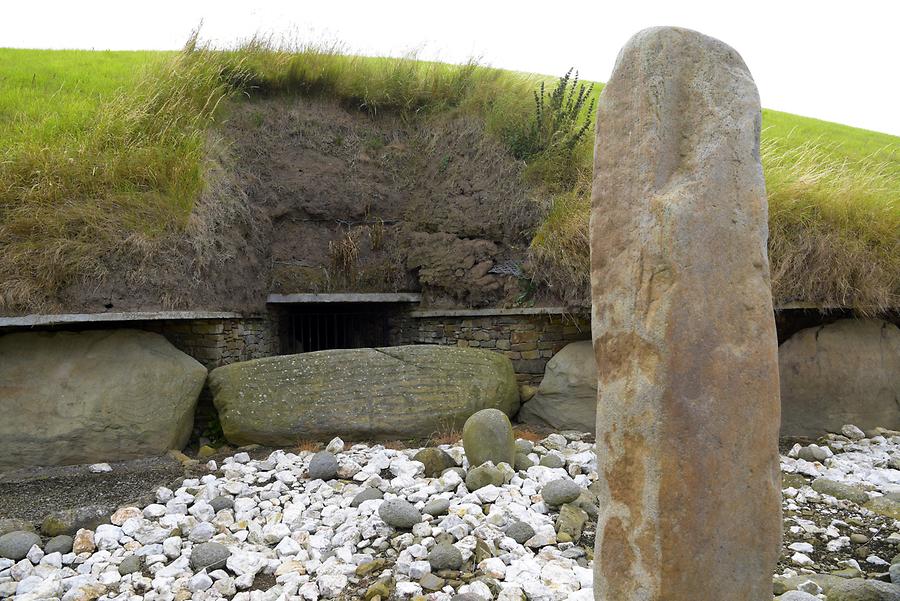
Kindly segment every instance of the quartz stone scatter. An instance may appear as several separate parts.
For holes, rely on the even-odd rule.
[[[215,469],[158,489],[147,504],[110,509],[111,523],[78,530],[76,536],[30,545],[20,560],[0,558],[0,597],[28,601],[44,598],[171,601],[232,599],[236,601],[323,601],[327,599],[418,599],[448,601],[455,596],[483,601],[590,601],[593,597],[592,556],[596,524],[595,490],[601,483],[593,469],[593,444],[569,433],[526,444],[521,440],[516,448],[536,456],[559,455],[566,468],[535,465],[517,472],[507,464],[447,468],[435,477],[426,475],[416,449],[394,450],[378,444],[347,444],[333,456],[345,475],[326,480],[306,478],[312,453],[277,450],[255,459],[244,451],[216,462]],[[774,590],[819,595],[814,586],[830,586],[818,576],[883,581],[862,590],[869,594],[874,586],[895,586],[887,582],[900,566],[900,532],[893,520],[847,501],[818,493],[809,484],[823,475],[887,499],[896,491],[889,460],[900,453],[900,438],[884,433],[879,439],[828,440],[834,456],[814,464],[795,457],[782,457],[786,480],[785,515],[791,521]],[[475,489],[466,485],[466,475],[487,467],[497,478]],[[465,464],[462,442],[438,447],[457,464]],[[808,571],[827,572],[800,579]],[[815,507],[814,521],[806,513]]]

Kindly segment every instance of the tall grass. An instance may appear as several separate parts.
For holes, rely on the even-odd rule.
[[[166,235],[176,233],[184,227],[203,185],[202,161],[207,130],[222,99],[230,92],[221,79],[189,50],[160,65],[151,67],[132,84],[102,102],[102,107],[87,124],[56,135],[51,143],[39,136],[23,137],[3,147],[0,159],[0,307],[32,311],[49,308],[60,289],[78,279],[104,277],[104,259],[112,254],[142,253]]]
[[[874,314],[900,306],[900,183],[895,164],[889,161],[846,159],[842,149],[806,142],[798,144],[766,133],[761,148],[769,205],[769,252],[773,295],[776,306],[852,307],[862,314]],[[531,250],[540,269],[539,278],[575,304],[588,302],[590,181],[585,171],[574,190],[553,196],[547,215],[533,238]]]
[[[210,148],[210,131],[232,102],[247,96],[296,94],[325,97],[373,115],[389,112],[414,120],[455,111],[482,118],[487,133],[513,148],[532,125],[533,92],[546,78],[488,68],[475,64],[451,65],[405,58],[369,58],[345,54],[340,47],[306,46],[283,47],[260,38],[226,51],[199,46],[193,38],[179,54],[54,53],[50,52],[0,50],[0,58],[22,52],[15,61],[0,64],[0,310],[20,312],[55,308],[63,288],[80,280],[104,277],[111,256],[140,258],[181,236],[190,235],[190,224],[199,217],[194,208],[220,149]],[[897,138],[766,110],[764,162],[771,207],[771,250],[774,293],[779,304],[795,300],[873,310],[898,306],[900,149]],[[529,157],[523,171],[546,215],[535,233],[531,251],[537,266],[535,277],[553,286],[561,297],[586,300],[588,271],[587,221],[592,147],[589,135],[575,147]]]

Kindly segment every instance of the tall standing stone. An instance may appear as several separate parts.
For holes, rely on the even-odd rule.
[[[601,479],[594,587],[596,598],[605,601],[771,601],[772,575],[780,545],[781,525],[778,452],[779,396],[777,349],[766,252],[767,206],[759,152],[761,114],[757,89],[741,57],[727,45],[690,30],[655,27],[636,34],[622,50],[599,102],[591,219],[593,338],[598,367],[597,456]]]

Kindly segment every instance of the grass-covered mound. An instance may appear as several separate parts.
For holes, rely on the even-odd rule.
[[[478,66],[349,56],[327,48],[279,50],[258,41],[228,52],[199,48],[192,41],[182,53],[0,50],[0,282],[0,310],[7,313],[60,308],[60,291],[77,281],[106,278],[112,254],[146,269],[155,254],[180,242],[195,250],[202,264],[209,226],[197,204],[218,166],[216,159],[221,148],[214,125],[229,116],[230,106],[244,98],[296,94],[334,99],[349,108],[377,116],[385,113],[419,121],[453,114],[482,120],[485,132],[526,165],[522,171],[542,221],[531,235],[532,277],[564,300],[583,304],[587,298],[587,225],[592,147],[593,103],[600,85],[578,98],[578,86],[568,86],[558,108],[552,111],[554,80]],[[795,302],[851,307],[872,312],[900,305],[900,138],[771,111],[764,111],[763,158],[769,196],[773,291],[777,306]],[[543,82],[548,84],[540,102],[541,118],[536,118],[535,89]]]

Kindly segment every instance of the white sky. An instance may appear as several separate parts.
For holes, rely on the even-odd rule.
[[[676,25],[692,28],[725,41],[741,53],[755,78],[765,107],[900,135],[900,44],[897,32],[900,16],[899,0],[759,0],[750,2],[661,0],[612,2],[460,0],[437,2],[426,0],[296,0],[292,1],[168,0],[146,1],[30,0],[4,3],[0,17],[0,46],[31,48],[142,49],[177,49],[202,20],[202,38],[224,45],[260,32],[342,41],[350,50],[369,55],[398,55],[417,48],[420,57],[459,63],[473,56],[492,66],[556,75],[576,66],[584,79],[607,80],[619,49],[636,30],[655,25]]]

